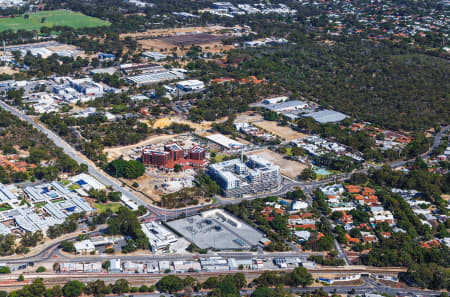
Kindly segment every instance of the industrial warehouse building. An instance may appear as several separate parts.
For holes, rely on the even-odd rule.
[[[199,215],[194,216],[169,222],[167,224],[188,240],[196,245],[200,248],[205,249],[211,248],[219,250],[235,250],[250,249],[253,247],[262,245],[265,240],[264,234],[248,225],[232,215],[221,209],[214,209],[203,212]]]
[[[89,78],[83,78],[81,79],[70,79],[69,81],[71,86],[77,91],[86,95],[95,96],[102,96],[104,92],[103,87],[97,83],[96,83]]]
[[[169,70],[165,70],[163,71],[151,73],[146,73],[138,75],[127,77],[128,81],[134,83],[138,86],[140,86],[159,83],[159,82],[166,81],[175,80],[184,78],[184,74],[180,72],[172,70],[168,71]]]
[[[242,197],[246,195],[268,192],[278,188],[281,184],[280,167],[257,155],[249,156],[249,160],[245,163],[239,159],[235,159],[210,165],[208,173],[218,184],[221,188],[222,193],[227,197]]]
[[[205,89],[205,85],[202,81],[196,80],[187,80],[185,81],[181,81],[176,84],[177,88],[184,92],[196,92],[201,91]]]
[[[303,115],[305,117],[311,117],[316,121],[320,123],[334,123],[339,122],[343,120],[348,117],[344,114],[336,111],[330,110],[323,110],[319,111]]]
[[[283,112],[299,110],[308,108],[308,104],[305,102],[298,100],[294,100],[292,101],[288,101],[272,104],[265,105],[264,107],[272,111],[277,112]]]

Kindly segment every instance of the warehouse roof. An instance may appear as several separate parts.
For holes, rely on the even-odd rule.
[[[206,138],[212,141],[229,149],[233,149],[240,148],[244,146],[245,145],[232,139],[221,134],[217,133],[218,134],[214,134],[207,136],[206,137]]]
[[[278,111],[291,108],[295,108],[299,106],[303,106],[307,105],[307,103],[303,101],[298,100],[294,100],[292,101],[288,101],[274,104],[270,104],[266,106],[265,107],[270,110],[274,111]]]
[[[322,110],[320,111],[307,114],[303,115],[306,117],[311,117],[316,121],[320,123],[328,123],[333,122],[333,123],[342,121],[343,120],[347,117],[345,114],[335,111],[331,110]]]

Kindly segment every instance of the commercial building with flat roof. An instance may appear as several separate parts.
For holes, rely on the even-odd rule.
[[[79,92],[85,94],[85,95],[96,96],[102,96],[104,92],[103,87],[89,78],[84,78],[80,79],[70,79],[69,81],[71,86]]]
[[[76,242],[74,243],[74,247],[77,254],[88,254],[95,251],[95,247],[91,240],[82,240],[84,241]]]
[[[154,84],[164,81],[168,81],[173,80],[182,79],[184,78],[184,74],[176,71],[170,71],[166,70],[164,71],[152,73],[146,73],[134,76],[131,76],[127,78],[130,82],[134,83],[139,86]]]
[[[184,92],[191,92],[200,91],[205,89],[205,85],[202,81],[198,80],[184,80],[186,81],[181,81],[176,84],[177,88]]]
[[[164,226],[162,224],[153,221],[141,224],[143,231],[148,238],[150,247],[153,252],[160,250],[167,249],[167,251],[170,247],[170,245],[178,241],[177,237],[174,233]]]
[[[260,242],[264,238],[264,234],[235,217],[231,214],[221,209],[212,209],[195,216],[168,222],[167,224],[188,240],[198,246],[199,248],[206,249],[210,248],[220,250],[235,250],[250,249],[253,247],[260,246]],[[207,263],[213,266],[224,265],[228,271],[228,266],[226,262],[220,263]],[[201,266],[207,265],[204,261]]]
[[[303,117],[311,117],[316,121],[320,123],[334,123],[339,122],[343,120],[348,117],[344,114],[336,111],[330,110],[323,110],[319,111],[303,115]]]
[[[277,112],[293,111],[294,110],[306,109],[309,105],[305,102],[297,100],[292,100],[294,101],[287,101],[279,103],[265,105],[264,107],[272,111]]]
[[[163,54],[159,52],[151,51],[146,51],[148,52],[144,52],[142,55],[147,58],[152,59],[156,61],[162,60],[168,57],[166,56],[168,55]]]
[[[278,97],[268,98],[263,101],[264,104],[275,104],[286,101],[289,99],[287,96],[282,96]]]
[[[228,137],[218,133],[217,134],[213,134],[205,137],[209,140],[226,148],[227,149],[239,149],[245,146],[243,144]]]
[[[222,193],[228,197],[242,197],[246,195],[272,191],[280,186],[281,182],[280,170],[279,166],[275,165],[269,161],[259,156],[254,155],[249,157],[249,159],[246,163],[241,161],[240,159],[235,159],[213,164],[209,166],[208,174],[216,181],[221,188]]]

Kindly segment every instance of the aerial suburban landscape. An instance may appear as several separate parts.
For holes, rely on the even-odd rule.
[[[233,0],[225,2],[205,0],[0,0],[0,297],[142,296],[281,297],[353,297],[430,296],[449,297],[450,277],[450,0]]]

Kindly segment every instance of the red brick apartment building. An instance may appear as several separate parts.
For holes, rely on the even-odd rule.
[[[181,165],[183,170],[194,168],[203,168],[206,164],[206,151],[203,147],[197,146],[194,147],[188,151],[187,156],[185,156],[185,150],[176,143],[172,143],[164,145],[164,151],[148,149],[144,149],[142,152],[142,161],[145,166],[149,166],[158,168],[163,169],[173,169],[176,164]]]

